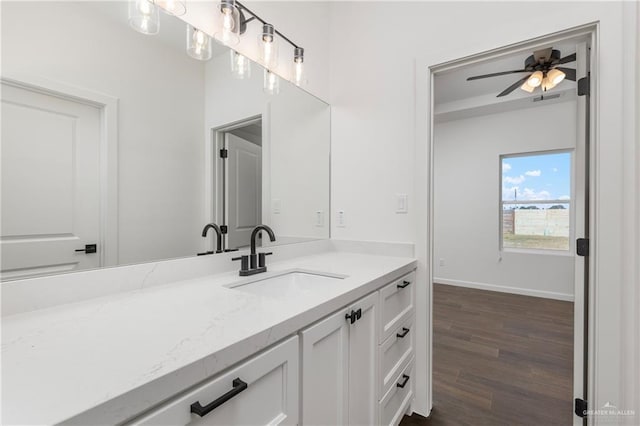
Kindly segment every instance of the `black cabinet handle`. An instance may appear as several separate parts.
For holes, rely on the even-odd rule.
[[[403,284],[397,284],[397,288],[402,289],[406,287],[412,283],[409,281],[404,280],[402,283]]]
[[[409,328],[404,328],[404,326],[401,333],[397,333],[396,336],[399,338],[403,338],[408,334],[410,330]]]
[[[403,374],[402,379],[402,381],[396,384],[398,388],[404,388],[408,382],[410,378],[410,376]]]
[[[215,409],[247,389],[248,384],[239,378],[233,379],[233,389],[226,393],[209,404],[203,407],[199,401],[192,404],[190,408],[191,412],[201,417],[203,417]]]
[[[83,252],[87,254],[97,253],[97,244],[87,244],[84,249],[75,249],[75,252]]]
[[[350,324],[354,324],[357,320],[357,312],[353,310],[351,310],[351,312],[346,314],[344,318],[350,322]]]

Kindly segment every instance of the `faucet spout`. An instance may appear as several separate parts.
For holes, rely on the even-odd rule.
[[[251,254],[254,255],[256,254],[256,238],[259,232],[262,230],[266,231],[269,236],[271,242],[277,241],[275,235],[273,231],[269,226],[265,225],[257,225],[253,230],[251,236]]]
[[[202,233],[202,237],[206,237],[208,233],[209,229],[213,229],[216,233],[216,253],[221,253],[222,251],[222,233],[220,227],[214,223],[211,223],[206,225],[203,229]]]

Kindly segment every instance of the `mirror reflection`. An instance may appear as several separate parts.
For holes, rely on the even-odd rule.
[[[276,241],[260,240],[259,245],[285,244],[329,237],[329,192],[330,112],[327,104],[249,60],[212,41],[197,48],[188,43],[199,38],[182,19],[162,13],[157,15],[158,32],[151,35],[132,30],[128,22],[128,2],[4,2],[2,6],[2,198],[1,239],[3,280],[196,255],[248,247],[251,230],[258,224],[268,224],[276,233]],[[221,229],[221,244],[218,248],[215,227]]]

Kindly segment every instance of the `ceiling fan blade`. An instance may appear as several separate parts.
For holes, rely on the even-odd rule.
[[[557,69],[565,73],[565,77],[567,80],[576,81],[576,70],[571,68],[557,67],[554,68]]]
[[[530,76],[531,75],[527,75],[519,80],[499,94],[498,93],[497,97],[501,97],[505,96],[509,94],[522,85]]]
[[[553,49],[551,48],[547,48],[549,49],[543,49],[535,51],[534,51],[533,55],[536,62],[541,62],[539,61],[543,59],[546,61],[550,59],[551,58]]]
[[[576,52],[565,57],[560,59],[558,62],[555,63],[559,64],[563,64],[572,62],[576,61]]]
[[[524,70],[516,70],[500,72],[482,75],[469,77],[468,76],[467,81],[468,81],[486,78],[504,75],[515,73],[527,72],[531,72],[527,70],[522,69]]]

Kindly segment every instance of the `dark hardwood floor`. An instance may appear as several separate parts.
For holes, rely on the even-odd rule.
[[[434,288],[434,357],[433,361],[434,407],[429,420],[419,416],[404,416],[401,426],[430,425],[572,425],[573,311],[573,303],[546,299],[436,284]]]

